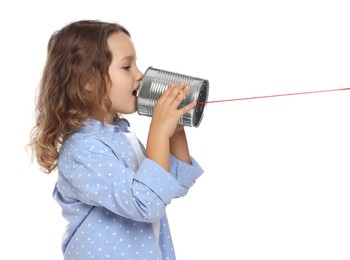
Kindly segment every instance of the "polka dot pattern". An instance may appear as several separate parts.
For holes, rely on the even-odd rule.
[[[55,186],[53,196],[62,208],[62,214],[68,223],[63,239],[62,248],[65,260],[100,259],[144,259],[148,260],[165,259],[176,259],[165,209],[172,199],[184,196],[203,171],[196,161],[191,157],[192,165],[181,162],[171,155],[171,173],[167,173],[162,167],[153,161],[145,158],[139,167],[133,148],[124,134],[128,129],[128,122],[124,119],[116,121],[114,125],[103,124],[99,121],[90,119],[81,129],[66,140],[61,147],[58,165],[59,170],[57,182]],[[152,223],[160,221],[160,234],[158,243],[153,231]]]

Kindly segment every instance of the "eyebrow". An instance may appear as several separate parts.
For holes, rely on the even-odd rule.
[[[123,57],[119,60],[121,61],[128,60],[133,60],[136,58],[132,55],[128,55],[128,56]]]

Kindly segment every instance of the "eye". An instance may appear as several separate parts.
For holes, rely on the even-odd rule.
[[[124,70],[129,71],[131,67],[132,66],[124,66],[123,68]]]

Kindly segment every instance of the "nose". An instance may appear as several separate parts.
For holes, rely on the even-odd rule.
[[[136,76],[136,80],[139,81],[143,80],[142,79],[144,74],[137,68]]]

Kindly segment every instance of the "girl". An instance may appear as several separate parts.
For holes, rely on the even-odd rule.
[[[182,115],[195,107],[194,102],[178,110],[179,105],[190,89],[182,84],[169,86],[159,100],[155,108],[149,130],[146,149],[140,143],[134,134],[129,131],[129,122],[120,115],[135,113],[137,101],[136,94],[143,76],[136,65],[136,53],[128,31],[118,24],[86,20],[69,24],[53,34],[49,40],[47,59],[39,89],[36,107],[36,123],[31,134],[31,147],[42,171],[49,173],[58,169],[58,178],[52,195],[62,208],[62,215],[68,222],[62,244],[64,259],[175,259],[175,255],[165,211],[166,206],[175,198],[184,196],[203,171],[189,153],[184,127],[176,124]]]

